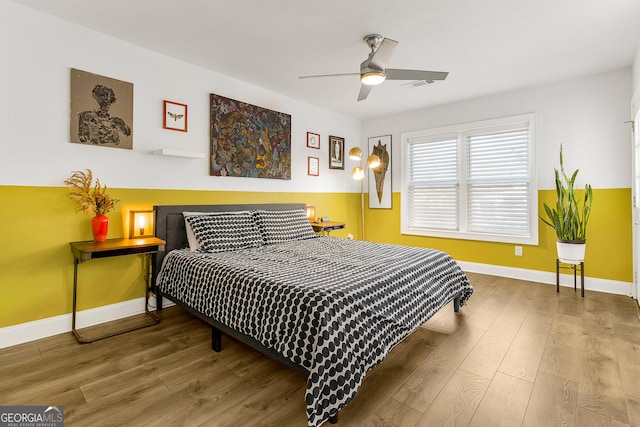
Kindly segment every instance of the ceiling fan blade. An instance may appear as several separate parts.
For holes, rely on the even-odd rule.
[[[384,70],[393,53],[395,49],[398,44],[398,42],[392,39],[384,38],[378,47],[369,60],[369,65],[372,65],[380,70]]]
[[[369,85],[361,84],[361,86],[359,94],[357,101],[361,101],[367,98],[373,87],[374,86]]]
[[[449,73],[445,71],[437,71],[415,70],[403,70],[395,68],[387,68],[385,71],[388,80],[423,80],[428,82],[432,82],[435,80],[442,80],[446,79]]]
[[[334,74],[314,75],[310,75],[300,76],[297,78],[302,79],[313,78],[326,77],[345,76],[358,76],[361,74],[359,73],[341,73],[339,74]]]
[[[437,80],[443,80],[447,78],[448,72],[442,72],[422,70],[391,69],[387,68],[385,71],[387,81],[388,80],[409,80],[416,81],[423,80],[429,82]]]

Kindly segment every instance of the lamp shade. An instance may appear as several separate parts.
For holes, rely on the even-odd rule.
[[[374,169],[380,166],[380,159],[377,155],[373,154],[367,158],[367,163],[368,167]]]
[[[373,72],[368,72],[361,74],[361,81],[363,84],[371,86],[380,84],[385,81],[386,75],[381,71],[371,71]]]
[[[154,210],[149,210],[147,211],[130,211],[129,220],[129,238],[149,237],[153,236],[155,231],[154,216]]]
[[[311,222],[315,221],[315,206],[307,206],[306,209],[307,217]]]
[[[362,180],[364,177],[364,170],[359,166],[355,166],[352,171],[352,175],[353,179],[360,180]]]
[[[361,149],[358,147],[354,147],[350,149],[349,154],[349,158],[353,160],[361,160],[363,154]]]

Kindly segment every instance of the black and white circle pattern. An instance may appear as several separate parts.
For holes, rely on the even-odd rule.
[[[231,251],[239,249],[258,247],[264,243],[261,235],[250,212],[244,213],[224,213],[212,215],[193,215],[185,216],[185,221],[189,224],[198,243],[200,252],[216,252]]]
[[[287,210],[275,211],[258,210],[253,211],[257,226],[263,237],[265,245],[281,243],[293,240],[303,240],[317,237],[306,214],[306,210]]]
[[[306,395],[307,413],[310,426],[318,426],[353,399],[366,373],[383,360],[390,350],[456,296],[461,295],[462,305],[471,296],[473,289],[461,269],[449,255],[436,250],[349,240],[325,236],[318,238],[213,254],[191,253],[187,250],[174,251],[167,256],[157,283],[162,292],[211,317],[253,338],[309,371]]]

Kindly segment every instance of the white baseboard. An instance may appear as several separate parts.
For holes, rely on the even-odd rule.
[[[462,261],[458,261],[458,263],[464,271],[517,279],[549,284],[556,285],[556,276],[555,272],[549,272],[493,265],[468,262]],[[616,281],[585,276],[585,290],[616,294],[628,296],[632,296],[632,282],[626,282]],[[560,274],[560,285],[564,287],[574,287],[573,274]],[[580,278],[578,273],[577,282],[577,287],[580,288]]]
[[[0,348],[3,348],[71,331],[72,314],[67,314],[12,326],[0,328]],[[82,311],[77,313],[77,325],[78,329],[143,313],[144,309],[144,297],[133,300]],[[556,281],[555,273],[477,263],[457,261],[464,271],[550,284],[555,285]],[[631,296],[632,283],[601,279],[585,276],[585,290],[594,291]],[[561,286],[573,287],[573,275],[567,274],[561,274],[560,278]],[[164,308],[175,304],[166,299],[162,302]],[[150,307],[155,307],[156,303],[155,296],[149,299]]]
[[[67,314],[11,326],[0,329],[0,348],[3,348],[71,331],[72,314]],[[78,330],[79,329],[143,313],[144,313],[145,298],[139,298],[119,303],[77,312],[76,321]],[[149,302],[150,307],[156,307],[156,297],[150,297]],[[171,301],[164,299],[163,307],[174,305]]]

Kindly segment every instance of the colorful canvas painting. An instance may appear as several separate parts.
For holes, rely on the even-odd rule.
[[[214,94],[210,94],[211,131],[210,138],[210,175],[278,179],[291,180],[291,115],[256,106]]]

